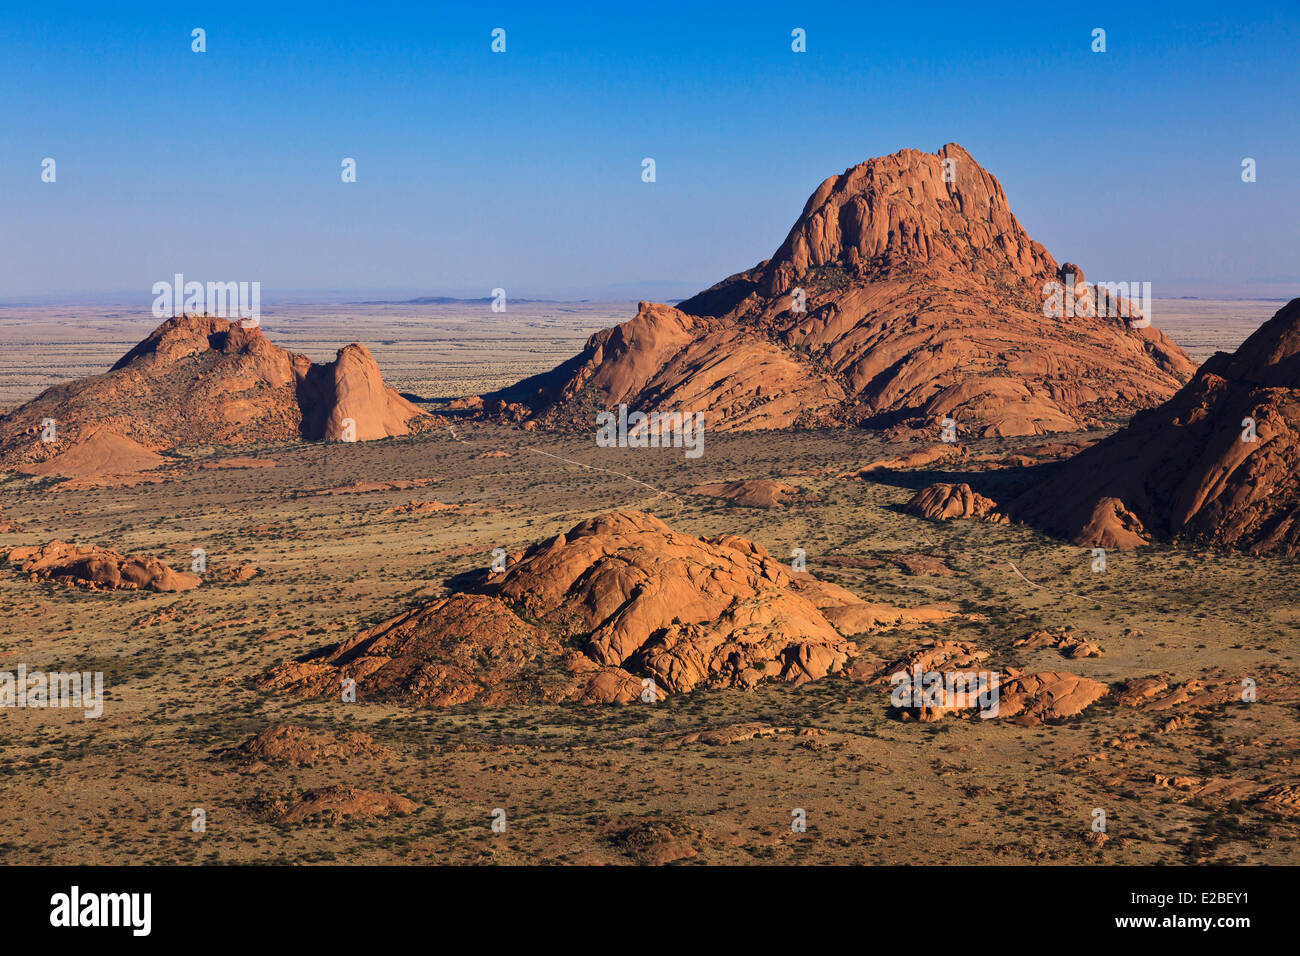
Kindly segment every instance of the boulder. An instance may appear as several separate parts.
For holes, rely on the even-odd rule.
[[[996,502],[972,490],[969,484],[935,483],[920,490],[903,506],[903,510],[911,514],[940,521],[956,518],[977,518],[1003,524],[1008,520],[1000,513]]]
[[[132,589],[165,592],[183,591],[198,587],[203,581],[198,575],[188,572],[177,572],[153,556],[125,556],[113,550],[96,546],[79,546],[56,540],[43,546],[12,549],[8,554],[8,561],[33,580],[54,580],[91,589]]]
[[[739,480],[731,482],[698,485],[687,489],[687,493],[729,500],[741,505],[767,509],[782,508],[800,493],[797,488],[783,483],[767,480]]]
[[[257,733],[235,748],[218,752],[222,755],[236,755],[275,764],[295,766],[314,766],[329,762],[343,762],[356,757],[377,756],[381,757],[392,756],[392,751],[380,746],[367,734],[355,731],[325,733],[291,725],[273,725]]]

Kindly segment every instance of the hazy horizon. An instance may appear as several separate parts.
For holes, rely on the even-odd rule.
[[[488,295],[453,295],[439,291],[420,292],[381,290],[293,290],[279,296],[262,296],[263,310],[301,306],[324,305],[342,306],[389,305],[416,305],[465,304],[491,301]],[[0,308],[34,308],[93,307],[151,311],[152,296],[141,297],[126,290],[96,292],[0,297]],[[641,295],[616,295],[562,296],[524,292],[509,299],[513,302],[564,305],[582,304],[601,305],[623,305],[646,301],[673,304],[701,290],[696,289],[679,295],[667,296]],[[1153,302],[1197,301],[1214,302],[1288,302],[1300,296],[1299,288],[1295,295],[1250,295],[1182,294],[1152,295]],[[451,303],[424,303],[413,301],[421,298],[447,298],[457,300]]]

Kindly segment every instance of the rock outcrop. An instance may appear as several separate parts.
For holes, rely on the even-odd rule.
[[[676,740],[676,746],[685,746],[695,744],[703,744],[711,746],[725,746],[757,739],[792,733],[794,728],[777,726],[761,721],[749,721],[690,733]]]
[[[171,592],[188,590],[199,586],[203,582],[198,575],[188,572],[177,572],[153,556],[124,556],[116,551],[96,546],[79,546],[55,540],[44,546],[14,548],[8,554],[8,562],[32,580],[53,580],[90,589],[132,589]]]
[[[672,307],[642,302],[633,320],[592,335],[582,353],[555,369],[493,394],[455,402],[455,407],[553,427],[592,428],[593,412],[623,403],[634,409],[704,413],[709,429],[722,431],[857,423],[935,439],[945,417],[965,436],[1012,436],[1079,430],[1128,417],[1169,397],[1195,370],[1187,356],[1120,297],[1089,292],[1078,266],[1061,265],[1016,222],[1000,184],[959,146],[950,143],[934,154],[908,149],[860,164],[821,183],[773,257]],[[1044,304],[1072,275],[1077,294],[1066,314],[1045,315]]]
[[[392,694],[428,706],[449,706],[469,702],[502,704],[553,697],[543,683],[543,664],[549,662],[556,672],[563,648],[553,637],[520,619],[505,603],[492,596],[459,594],[432,602],[363,630],[341,644],[330,646],[301,660],[276,667],[263,681],[264,687],[288,689],[305,697],[339,697],[343,679],[355,679],[358,699]]]
[[[32,474],[76,476],[135,473],[163,462],[154,452],[186,444],[352,438],[366,440],[407,434],[421,411],[384,384],[375,360],[363,346],[353,344],[340,349],[334,363],[318,364],[270,343],[260,329],[214,317],[187,315],[169,319],[104,373],[52,387],[28,403],[0,417],[0,469],[20,469]]]
[[[694,826],[672,817],[655,817],[636,821],[630,825],[619,828],[610,837],[611,843],[623,853],[638,864],[659,866],[695,857],[699,854],[695,844],[700,840],[700,834]]]
[[[1243,685],[1241,680],[1236,678],[1201,679],[1191,678],[1179,684],[1157,677],[1131,679],[1117,688],[1116,699],[1121,706],[1132,707],[1155,712],[1177,711],[1200,711],[1242,701]]]
[[[431,706],[533,702],[627,703],[705,687],[750,687],[772,680],[799,684],[839,672],[857,647],[841,634],[945,619],[956,614],[952,608],[905,609],[865,603],[844,589],[791,571],[750,540],[730,535],[704,539],[676,532],[657,518],[638,512],[618,512],[585,520],[565,533],[513,556],[506,573],[493,575],[482,594],[456,593],[366,628],[347,640],[274,668],[260,680],[262,686],[310,697],[338,697],[344,679],[354,679],[358,698],[389,695]]]
[[[1060,652],[1062,656],[1073,659],[1102,657],[1103,651],[1088,639],[1086,635],[1069,626],[1036,630],[1014,641],[1012,647],[1022,647],[1029,650],[1046,649],[1054,649]]]
[[[1281,784],[1268,789],[1253,800],[1253,805],[1265,812],[1292,819],[1300,818],[1300,785],[1290,784]]]
[[[323,733],[296,726],[274,725],[252,736],[237,747],[218,752],[220,756],[238,756],[268,763],[310,767],[329,762],[344,762],[353,758],[371,756],[384,757],[393,756],[393,751],[378,745],[368,734],[356,731],[346,731],[335,733]]]
[[[840,478],[862,479],[877,472],[926,468],[937,462],[956,457],[965,457],[968,453],[964,446],[951,443],[943,443],[929,446],[889,458],[874,461],[862,467],[840,474]]]
[[[753,479],[700,485],[687,489],[687,493],[729,500],[744,506],[768,509],[781,508],[790,503],[799,493],[798,489],[785,483],[760,479]]]
[[[1152,538],[1178,537],[1255,553],[1300,554],[1300,299],[1295,299],[1251,335],[1233,354],[1218,353],[1206,362],[1188,384],[1163,405],[1138,415],[1124,428],[1065,462],[1056,472],[1009,504],[1012,516],[1082,545],[1117,548],[1134,547]]]
[[[1021,673],[1018,669],[1005,667],[992,672],[987,665],[990,655],[970,642],[927,638],[905,649],[900,656],[889,662],[873,662],[865,656],[855,661],[849,670],[849,677],[891,690],[890,715],[905,720],[935,721],[951,715],[968,718],[978,713],[981,719],[1000,719],[1019,726],[1035,726],[1047,721],[1076,716],[1111,691],[1107,684],[1065,672]],[[1070,644],[1076,633],[1064,628],[1059,642],[1053,642],[1047,632],[1036,632],[1017,642],[1016,646],[1092,647],[1081,642]],[[1099,656],[1082,652],[1076,656]]]
[[[166,462],[165,458],[127,437],[103,427],[91,427],[76,441],[65,445],[50,458],[38,460],[18,466],[17,470],[28,475],[85,478],[122,478],[157,468]]]
[[[990,655],[970,642],[926,639],[908,647],[892,661],[877,663],[864,659],[857,660],[850,670],[850,678],[872,683],[890,690],[891,704],[887,712],[892,717],[903,720],[936,721],[950,715],[969,717],[978,708],[993,705],[997,699],[996,675],[989,672],[985,663]]]
[[[308,789],[296,798],[278,798],[265,802],[262,808],[265,815],[278,822],[288,824],[314,822],[330,825],[336,825],[346,820],[361,820],[387,817],[391,815],[408,815],[419,807],[408,798],[392,793],[337,786]]]
[[[1109,693],[1108,685],[1091,679],[1064,672],[1044,672],[1013,677],[1001,684],[998,717],[1023,726],[1035,726],[1049,720],[1075,716]]]
[[[935,639],[926,639],[907,648],[900,657],[881,668],[874,676],[875,681],[882,684],[890,683],[895,675],[904,673],[908,675],[964,671],[982,668],[990,653],[979,649],[972,642]]]
[[[685,692],[701,684],[749,687],[769,678],[800,683],[840,670],[853,648],[812,603],[792,590],[789,571],[753,542],[732,535],[706,540],[674,532],[659,519],[637,512],[619,512],[584,521],[565,534],[530,549],[497,585],[497,592],[537,619],[559,623],[568,618],[586,638],[584,653],[601,665],[626,669],[650,677],[668,692]]]
[[[996,502],[972,490],[969,484],[936,483],[918,491],[902,508],[908,513],[936,520],[947,520],[955,518],[978,518],[1003,524],[1007,519],[1000,513]]]

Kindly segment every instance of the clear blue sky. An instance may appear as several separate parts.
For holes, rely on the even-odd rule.
[[[1061,3],[1001,6],[983,3],[708,4],[623,3],[550,12],[544,4],[238,3],[20,4],[4,0],[0,40],[0,300],[124,291],[148,305],[152,283],[179,271],[196,280],[261,280],[265,301],[305,290],[367,290],[479,296],[500,285],[513,295],[685,294],[771,255],[819,181],[873,155],[958,141],[1001,180],[1022,223],[1060,259],[1079,262],[1092,279],[1151,280],[1157,293],[1300,294],[1300,7],[1295,3]],[[1258,162],[1258,182],[1242,184],[1239,164],[1248,155]],[[358,183],[340,183],[342,157],[358,160]],[[489,51],[494,27],[507,29],[507,53]],[[1108,53],[1089,50],[1094,27],[1106,28]],[[207,53],[189,50],[194,26],[207,30]],[[641,182],[641,159],[656,159],[658,182]],[[807,30],[807,54],[789,49],[794,27]],[[41,183],[41,160],[57,161],[57,183]]]

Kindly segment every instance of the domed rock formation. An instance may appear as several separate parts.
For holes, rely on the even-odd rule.
[[[1035,630],[1013,642],[1013,647],[1022,647],[1029,650],[1052,649],[1059,651],[1062,656],[1073,659],[1102,657],[1103,653],[1101,649],[1088,640],[1084,634],[1069,626]]]
[[[743,506],[770,509],[779,509],[790,503],[799,493],[799,489],[781,482],[762,479],[752,479],[699,485],[687,489],[687,493],[732,501]]]
[[[674,532],[657,518],[634,511],[605,515],[582,522],[566,534],[531,548],[497,585],[498,593],[541,621],[573,620],[587,639],[583,651],[596,662],[650,676],[668,692],[685,692],[700,684],[750,686],[768,678],[802,683],[839,670],[854,649],[812,603],[792,590],[790,573],[758,546],[735,535],[706,540]]]
[[[380,745],[370,735],[357,731],[345,731],[327,734],[292,725],[273,725],[252,736],[236,747],[217,751],[216,756],[229,757],[245,757],[268,763],[311,767],[331,761],[342,762],[359,757],[392,757],[394,752]]]
[[[1013,677],[1001,684],[998,716],[1021,726],[1036,726],[1047,720],[1076,716],[1096,701],[1110,692],[1107,684],[1065,672],[1043,672]]]
[[[303,409],[305,437],[322,437],[328,440],[349,440],[366,441],[409,434],[407,422],[422,412],[384,383],[376,361],[364,346],[354,343],[339,349],[334,363],[312,367],[319,370],[317,380],[320,393]],[[346,437],[350,426],[355,431],[351,438]]]
[[[844,625],[856,630],[909,625],[953,616],[953,611],[930,608],[911,610],[864,603],[845,590],[790,571],[749,540],[732,535],[703,539],[673,531],[659,519],[639,512],[619,512],[593,518],[516,556],[504,574],[495,575],[484,594],[452,594],[363,630],[350,639],[271,669],[260,684],[313,698],[339,696],[343,679],[355,679],[358,698],[393,694],[424,705],[447,706],[473,701],[486,704],[546,701],[621,703],[704,687],[750,687],[765,681],[807,682],[839,671],[857,648],[830,621],[863,608],[871,619]]]
[[[166,462],[165,458],[124,436],[103,428],[96,428],[92,426],[76,442],[66,445],[51,458],[18,466],[17,470],[30,475],[99,478],[131,475],[159,467]]]
[[[1008,520],[998,512],[996,502],[972,490],[968,484],[935,483],[920,490],[902,507],[906,512],[935,520],[946,520],[954,518],[979,518],[1000,523]]]
[[[307,790],[295,799],[279,798],[264,802],[263,812],[268,816],[283,823],[319,822],[328,825],[335,825],[344,821],[387,817],[391,815],[408,815],[419,808],[412,800],[397,794],[334,785]]]
[[[286,689],[307,697],[340,697],[343,679],[355,679],[358,699],[391,693],[430,706],[449,706],[473,701],[498,704],[545,698],[541,665],[549,663],[556,672],[563,649],[555,639],[520,619],[501,600],[488,596],[463,594],[441,599],[362,630],[343,643],[327,647],[299,661],[277,666],[263,681],[264,687]]]
[[[147,556],[126,557],[113,550],[96,546],[79,546],[58,541],[53,541],[44,546],[15,548],[8,553],[8,561],[33,580],[55,580],[92,589],[137,589],[167,592],[188,590],[199,586],[203,582],[198,575],[188,572],[177,572],[155,557]]]
[[[346,345],[333,363],[319,364],[270,343],[260,329],[214,317],[186,315],[169,319],[104,373],[56,386],[0,418],[0,469],[22,468],[30,473],[67,475],[122,474],[162,463],[152,452],[190,443],[236,444],[245,442],[351,438],[365,440],[409,434],[411,420],[424,413],[384,384],[375,360],[362,345]],[[53,441],[41,440],[46,419],[53,420]],[[345,419],[352,419],[356,435],[345,435]]]
[[[941,420],[950,417],[965,436],[1013,436],[1082,429],[1127,417],[1170,396],[1195,370],[1187,356],[1119,295],[1089,293],[1077,266],[1058,264],[1015,220],[1001,186],[960,147],[951,143],[933,155],[910,149],[860,164],[820,184],[774,257],[672,307],[643,303],[631,321],[593,335],[582,353],[554,370],[496,393],[455,403],[457,407],[560,427],[591,428],[593,411],[623,403],[639,409],[703,413],[710,429],[725,431],[808,425],[856,424],[937,436]],[[1062,283],[1071,287],[1063,309],[1045,309]]]
[[[1121,548],[1144,544],[1150,535],[1165,538],[1179,536],[1256,553],[1300,554],[1300,299],[1295,299],[1263,325],[1232,354],[1218,353],[1206,362],[1188,384],[1162,406],[1136,416],[1128,426],[1065,462],[1055,473],[1010,504],[1012,516],[1082,545]]]

